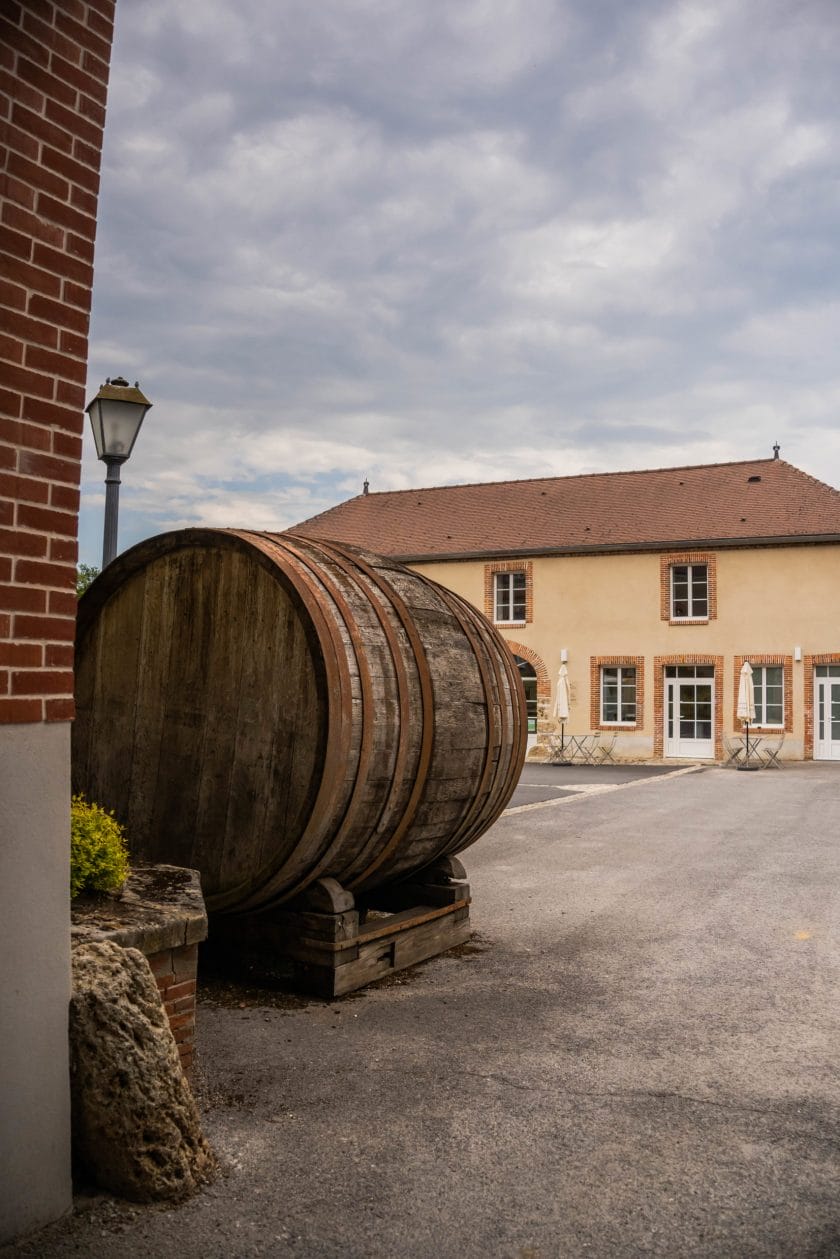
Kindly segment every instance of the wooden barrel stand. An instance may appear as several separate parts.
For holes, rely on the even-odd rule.
[[[224,916],[211,927],[215,945],[228,953],[282,964],[294,986],[324,998],[338,997],[429,959],[469,940],[471,927],[469,915],[470,893],[463,865],[455,858],[446,858],[406,883],[393,885],[356,898],[333,878],[320,879],[291,904],[260,915]]]

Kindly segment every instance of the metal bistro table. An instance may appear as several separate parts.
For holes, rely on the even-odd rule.
[[[550,746],[552,764],[597,764],[596,758],[599,746],[599,735],[587,734],[589,735],[569,735],[564,737],[562,749],[559,742],[555,737]]]
[[[744,738],[739,738],[736,742],[740,744],[741,755],[736,758],[736,769],[741,770],[757,770],[764,767],[764,759],[760,751],[761,746],[764,740],[761,736],[751,736],[748,741]]]

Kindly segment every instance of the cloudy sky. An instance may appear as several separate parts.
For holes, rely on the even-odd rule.
[[[119,0],[104,155],[91,342],[90,396],[109,374],[136,378],[154,403],[123,476],[120,545],[187,523],[282,528],[359,492],[366,476],[375,489],[769,457],[775,440],[788,460],[840,488],[840,3],[831,0]],[[80,558],[100,562],[104,471],[86,436]]]

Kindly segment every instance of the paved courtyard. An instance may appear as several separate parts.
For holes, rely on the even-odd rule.
[[[597,793],[627,784],[640,782],[646,779],[671,775],[676,772],[673,766],[662,763],[651,765],[623,764],[609,764],[601,766],[579,765],[561,765],[530,763],[525,765],[508,809],[518,808],[525,805],[545,802],[579,794]]]
[[[753,775],[721,770],[640,775],[621,770],[608,781],[571,770],[558,786],[527,771],[523,789],[544,783],[539,801],[521,788],[514,807],[465,857],[473,890],[474,943],[381,986],[330,1004],[209,988],[199,1012],[206,1128],[226,1171],[210,1190],[175,1210],[124,1207],[104,1198],[83,1200],[76,1218],[2,1254],[199,1259],[294,1255],[322,1259],[555,1259],[570,1256],[826,1259],[840,1252],[840,767],[807,765]]]

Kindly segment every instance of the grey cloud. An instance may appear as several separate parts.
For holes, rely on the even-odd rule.
[[[829,438],[840,382],[827,345],[837,325],[838,89],[840,18],[834,3],[743,0],[591,0],[470,0],[409,5],[400,0],[246,0],[174,7],[163,0],[120,0],[96,257],[91,384],[119,370],[140,378],[156,403],[126,475],[126,510],[134,476],[139,527],[224,515],[224,503],[261,521],[273,500],[285,524],[320,509],[373,473],[378,487],[435,481],[752,456],[798,424],[802,465],[840,481],[840,452]],[[83,514],[97,515],[98,471],[87,465]],[[176,496],[166,478],[173,461],[182,471]]]

